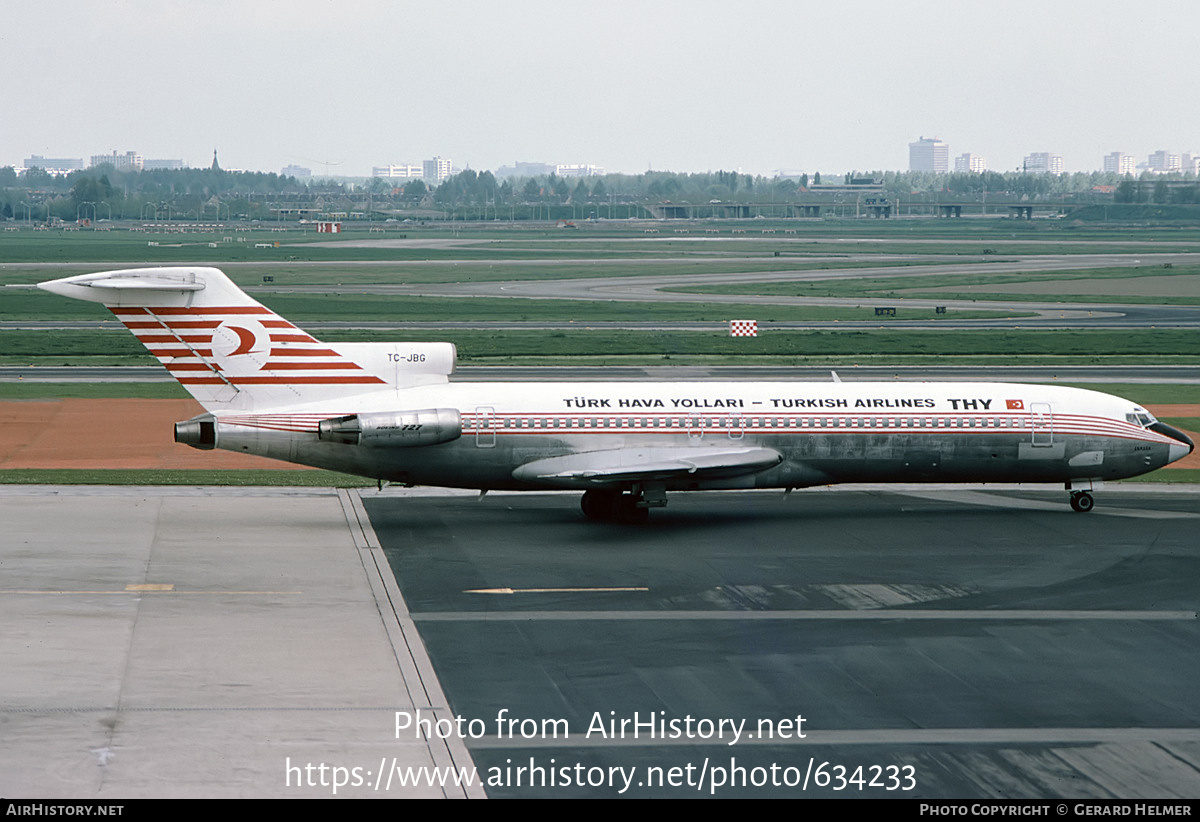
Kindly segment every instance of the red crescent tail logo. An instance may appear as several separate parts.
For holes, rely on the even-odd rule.
[[[246,328],[230,326],[230,329],[238,335],[239,341],[238,346],[227,356],[232,356],[250,353],[251,350],[256,341],[256,337],[254,333]]]

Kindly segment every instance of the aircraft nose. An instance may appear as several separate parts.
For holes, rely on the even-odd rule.
[[[1150,426],[1150,430],[1178,441],[1178,444],[1170,444],[1168,455],[1168,463],[1173,463],[1189,455],[1193,451],[1195,446],[1192,440],[1180,430],[1161,422],[1156,422]]]

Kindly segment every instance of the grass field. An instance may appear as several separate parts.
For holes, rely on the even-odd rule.
[[[711,303],[670,303],[518,299],[478,297],[463,298],[331,293],[278,293],[255,291],[254,296],[281,315],[298,322],[313,321],[391,322],[406,321],[439,322],[483,321],[528,322],[585,322],[655,320],[665,322],[723,322],[750,312],[761,321],[819,321],[876,320],[873,310],[878,298],[861,307],[780,306],[743,307],[724,304],[716,297]],[[14,289],[4,292],[0,301],[0,321],[21,322],[50,320],[73,321],[107,321],[120,330],[111,313],[99,304],[67,299],[39,290]],[[1029,313],[961,310],[938,314],[933,309],[903,308],[895,319],[945,320],[1008,316],[1019,319]],[[881,318],[877,321],[886,324],[890,318]]]
[[[328,244],[329,236],[298,229],[186,234],[22,230],[0,233],[0,284],[26,283],[114,266],[189,263],[223,266],[238,284],[285,290],[292,286],[485,281],[833,269],[896,264],[897,275],[800,283],[724,285],[686,290],[714,295],[710,303],[685,304],[255,292],[258,299],[295,321],[575,322],[571,330],[325,331],[316,335],[329,341],[455,341],[463,363],[556,365],[817,364],[843,368],[859,364],[1062,364],[1195,363],[1200,356],[1200,334],[1155,328],[1126,331],[1033,331],[1009,326],[970,331],[888,329],[889,318],[874,319],[872,307],[887,299],[900,307],[895,320],[996,316],[990,311],[937,314],[903,308],[905,295],[946,298],[1047,301],[1043,295],[975,294],[964,287],[1077,279],[1082,300],[1091,280],[1200,276],[1200,265],[1085,268],[1068,272],[904,276],[903,267],[973,259],[1006,260],[1021,254],[1200,252],[1200,235],[1194,229],[1115,227],[1043,221],[755,221],[679,225],[644,222],[584,223],[577,232],[525,225],[407,225],[376,234],[352,230],[343,240],[405,240],[402,244]],[[109,320],[112,330],[0,330],[0,363],[11,365],[144,365],[156,362],[102,307],[31,290],[0,291],[0,320]],[[0,475],[3,482],[370,484],[364,480],[316,471],[215,472],[11,471]],[[732,339],[723,331],[616,331],[589,329],[587,324],[609,321],[722,322],[749,316],[762,321],[873,320],[880,326],[869,330],[765,331],[755,339]],[[0,400],[94,397],[180,398],[186,395],[177,384],[164,382],[93,384],[0,383]],[[1081,385],[1149,405],[1200,403],[1200,385]],[[720,299],[726,293],[837,297],[863,300],[863,308],[800,306],[729,306]],[[1168,294],[1122,299],[1127,302],[1197,304],[1196,298]],[[1147,481],[1196,481],[1195,470],[1167,470]],[[1194,430],[1200,421],[1184,416],[1171,423]],[[281,247],[253,248],[278,241]]]
[[[476,364],[713,364],[720,363],[777,364],[931,364],[949,362],[957,364],[1091,364],[1116,363],[1175,364],[1195,362],[1200,356],[1200,335],[1184,329],[1133,329],[1117,334],[1108,331],[995,329],[986,333],[967,330],[774,330],[753,338],[731,338],[725,331],[625,331],[583,329],[568,331],[523,330],[387,331],[329,330],[318,335],[327,341],[453,341],[458,347],[460,362]],[[12,365],[148,365],[156,362],[133,336],[121,330],[0,331],[0,363]]]
[[[1136,267],[1096,268],[1030,273],[1006,273],[945,276],[923,275],[918,279],[901,277],[877,277],[793,283],[754,283],[700,286],[682,286],[668,290],[689,293],[710,294],[822,297],[891,298],[917,297],[972,301],[1086,302],[1091,303],[1099,301],[1089,283],[1094,280],[1124,280],[1151,277],[1200,278],[1200,265],[1175,266],[1149,265]],[[1004,286],[1049,281],[1077,281],[1079,293],[1050,295],[1002,292]],[[1134,304],[1200,305],[1200,297],[1166,294],[1123,296],[1111,301]],[[991,292],[964,290],[972,286],[993,286],[996,290]]]

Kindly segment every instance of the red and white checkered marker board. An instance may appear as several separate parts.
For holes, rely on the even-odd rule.
[[[742,336],[756,337],[758,329],[756,320],[731,320],[729,323],[729,332],[731,337],[744,337]]]

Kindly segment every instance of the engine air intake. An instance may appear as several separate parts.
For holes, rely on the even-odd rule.
[[[426,410],[357,414],[326,419],[318,423],[318,438],[322,441],[376,447],[412,447],[438,444],[458,439],[462,432],[461,417],[457,409],[428,409]]]

